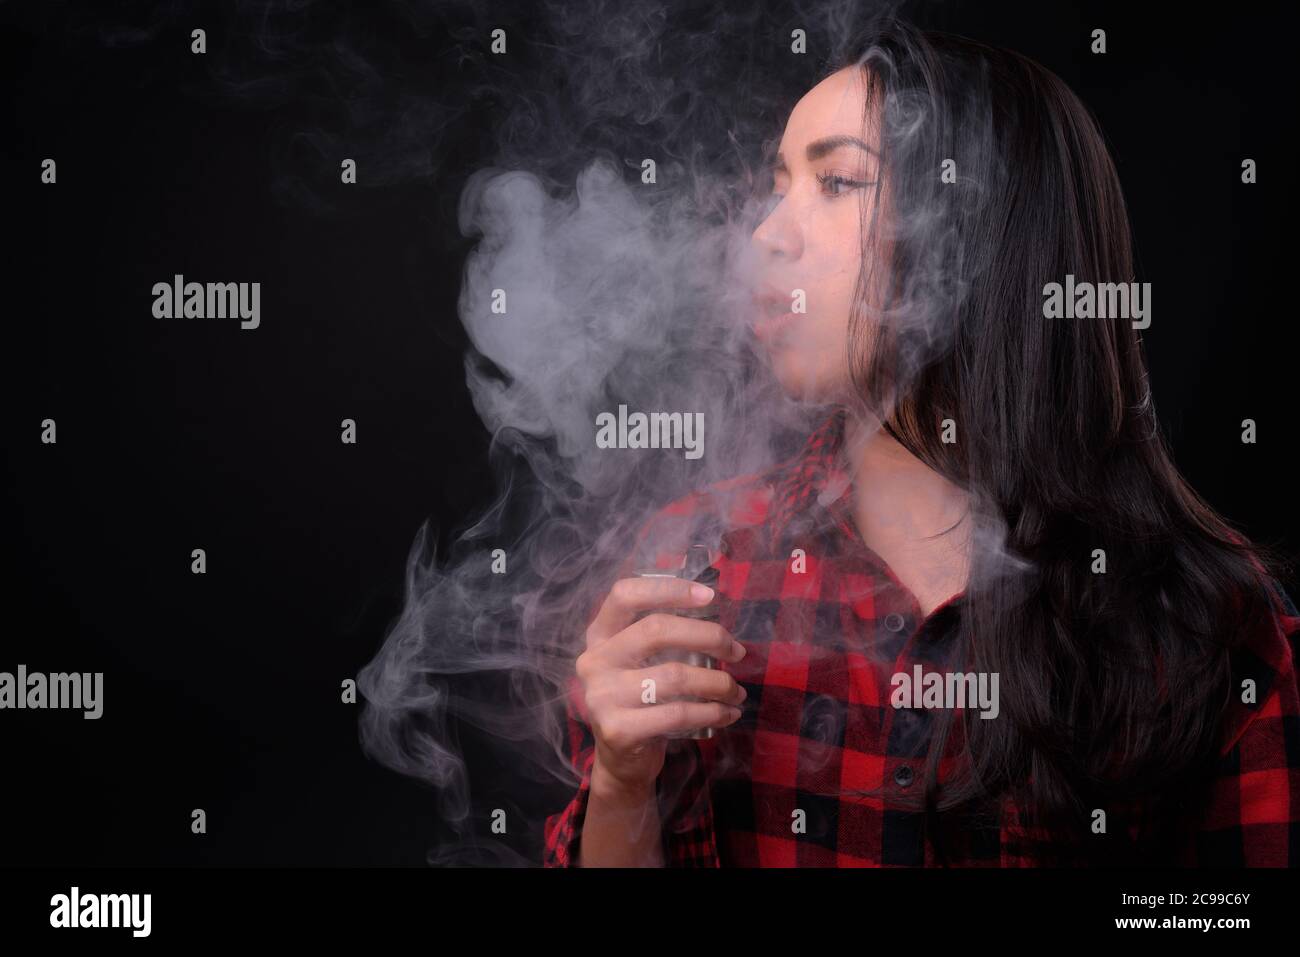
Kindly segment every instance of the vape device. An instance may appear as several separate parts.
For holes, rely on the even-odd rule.
[[[714,622],[719,621],[716,592],[719,573],[712,565],[708,548],[702,544],[693,544],[688,549],[681,573],[676,574],[658,571],[646,571],[638,573],[638,577],[680,577],[701,583],[715,590],[715,599],[706,605],[687,608],[673,608],[653,609],[648,613],[659,612]],[[688,665],[707,668],[717,668],[716,659],[701,652],[679,649],[665,649],[648,660],[648,664],[658,664],[673,661],[680,661]],[[671,738],[688,738],[697,739],[712,738],[716,729],[709,727],[688,731],[669,732],[665,736]],[[706,702],[708,699],[687,696],[684,700]]]

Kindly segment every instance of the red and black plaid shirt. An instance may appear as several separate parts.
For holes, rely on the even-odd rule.
[[[1031,866],[1041,863],[1029,834],[1011,803],[990,827],[962,822],[943,838],[947,854],[938,860],[921,812],[895,809],[882,796],[922,786],[928,710],[892,707],[890,676],[899,673],[964,670],[945,660],[943,639],[962,607],[964,592],[953,596],[925,617],[912,593],[862,540],[852,519],[848,477],[838,456],[846,417],[841,409],[810,437],[799,456],[760,476],[746,476],[687,496],[662,510],[641,530],[639,564],[675,569],[690,541],[701,541],[702,518],[712,520],[722,536],[722,555],[716,561],[721,622],[749,652],[738,664],[720,662],[747,691],[743,717],[708,739],[671,741],[657,787],[663,821],[664,861],[670,866]],[[1300,616],[1279,584],[1273,621],[1233,656],[1234,676],[1255,678],[1259,703],[1239,705],[1222,728],[1221,759],[1188,827],[1180,862],[1191,865],[1295,866],[1300,860],[1300,704],[1294,660]],[[575,865],[591,778],[595,744],[576,675],[566,698],[569,754],[581,785],[568,805],[545,821],[545,866]],[[942,782],[962,744],[959,720],[938,770]]]

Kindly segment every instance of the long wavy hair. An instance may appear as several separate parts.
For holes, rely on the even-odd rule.
[[[1044,318],[1044,286],[1052,282],[1126,283],[1136,281],[1129,224],[1120,181],[1094,116],[1055,74],[1023,55],[890,19],[876,26],[834,70],[858,64],[868,85],[863,129],[879,128],[875,204],[864,205],[864,261],[849,338],[854,397],[912,454],[970,493],[975,534],[993,536],[998,548],[977,547],[955,637],[956,659],[1000,677],[1000,718],[983,721],[973,709],[935,713],[922,787],[897,800],[926,812],[927,831],[944,861],[942,811],[1011,796],[1026,828],[1047,828],[1059,863],[1155,861],[1178,846],[1178,798],[1211,771],[1232,687],[1228,653],[1271,610],[1269,590],[1291,568],[1274,550],[1248,541],[1194,491],[1176,469],[1156,418],[1139,338],[1130,318]],[[1119,833],[1099,842],[1089,833],[1092,809],[1117,807],[1141,800],[1153,825],[1138,843]],[[963,721],[965,772],[938,781],[939,761],[956,721]],[[1094,573],[1094,549],[1104,549],[1106,574]],[[945,419],[958,441],[943,441]]]

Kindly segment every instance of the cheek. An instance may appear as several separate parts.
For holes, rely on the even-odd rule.
[[[822,399],[838,395],[848,381],[848,326],[862,261],[860,204],[845,200],[805,229],[805,236],[815,237],[815,241],[806,241],[801,263],[801,280],[807,294],[807,312],[769,352],[773,368],[788,393],[801,397]]]
[[[822,396],[833,390],[847,378],[848,325],[858,271],[856,254],[838,256],[833,269],[823,275],[810,296],[810,310],[797,334],[790,337],[784,358],[788,366],[795,371],[803,386],[801,391]]]
[[[818,230],[819,239],[814,248],[804,251],[809,271],[809,314],[817,318],[818,337],[843,336],[852,304],[862,261],[861,224],[859,218],[861,205],[845,199],[834,213],[826,217],[822,228]]]

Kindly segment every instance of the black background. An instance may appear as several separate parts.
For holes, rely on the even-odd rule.
[[[104,671],[105,717],[87,722],[76,712],[0,712],[0,862],[8,864],[419,864],[442,835],[431,792],[368,761],[359,750],[355,706],[339,703],[340,683],[372,658],[401,603],[402,576],[410,540],[423,520],[451,533],[493,500],[487,437],[464,388],[465,336],[454,309],[468,241],[456,230],[456,199],[467,174],[492,161],[493,103],[475,99],[456,52],[467,41],[440,28],[412,34],[398,4],[340,5],[330,28],[358,31],[402,53],[404,85],[428,84],[445,103],[464,85],[464,109],[449,118],[427,154],[375,187],[338,184],[338,162],[293,133],[322,125],[322,102],[213,82],[213,64],[244,62],[249,20],[218,5],[132,7],[56,4],[0,8],[4,104],[0,178],[7,238],[3,364],[5,608],[0,670]],[[917,20],[1013,48],[1056,70],[1098,115],[1120,170],[1136,234],[1140,280],[1153,282],[1153,326],[1144,333],[1155,400],[1181,468],[1207,499],[1249,534],[1295,555],[1298,536],[1289,459],[1295,438],[1292,153],[1282,148],[1293,120],[1290,32],[1244,11],[1218,10],[1212,23],[1127,6],[957,3],[912,9]],[[241,331],[237,321],[154,320],[151,286],[177,273],[198,281],[261,281],[262,327]],[[528,35],[527,5],[482,5],[474,10]],[[345,154],[377,158],[385,143],[355,139]],[[192,27],[208,29],[207,58],[189,53]],[[1087,52],[1092,27],[1107,29],[1110,53]],[[340,444],[339,421],[358,420],[359,444]],[[1259,445],[1241,445],[1240,421],[1258,421]],[[58,445],[38,441],[43,418],[58,420]],[[1259,162],[1259,184],[1240,183],[1242,158]],[[208,574],[189,573],[193,547],[207,549]],[[58,160],[58,185],[39,182],[43,158]],[[190,833],[190,809],[207,810],[208,834]],[[566,797],[538,794],[538,821]],[[537,833],[513,838],[527,855]]]

